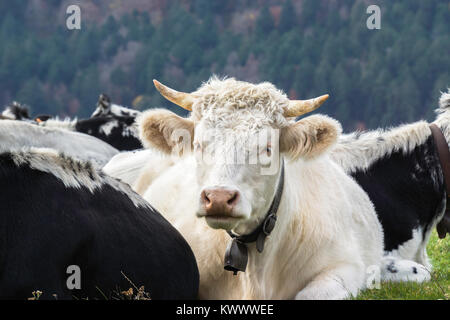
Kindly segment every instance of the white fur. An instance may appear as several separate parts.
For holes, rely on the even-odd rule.
[[[420,121],[415,123],[403,125],[398,127],[385,130],[381,129],[364,132],[359,132],[343,135],[342,134],[338,142],[334,147],[331,154],[332,159],[342,166],[345,172],[352,172],[366,169],[377,160],[401,149],[406,154],[410,153],[415,148],[419,145],[423,144],[431,135],[431,131],[429,125],[426,121]],[[450,146],[450,88],[447,93],[442,93],[439,102],[440,107],[436,110],[437,118],[434,122],[443,132],[449,146]]]
[[[429,261],[429,259],[422,245],[423,242],[428,243],[424,239],[422,228],[418,228],[413,230],[413,234],[411,239],[407,241],[402,244],[396,249],[389,252],[388,251],[388,255],[401,258],[407,260],[415,261],[423,265],[428,269],[431,270],[432,267]]]
[[[76,119],[65,118],[64,120],[60,120],[57,116],[55,119],[51,118],[45,121],[39,123],[39,126],[50,128],[54,128],[66,130],[71,131],[75,131],[75,126],[78,120],[75,118]]]
[[[229,238],[224,231],[209,228],[203,219],[196,219],[198,185],[194,172],[195,164],[192,158],[187,158],[174,165],[157,178],[145,193],[144,198],[154,205],[173,225],[179,229],[194,250],[200,269],[200,297],[222,299],[233,298],[256,299],[290,299],[294,298],[337,299],[354,295],[365,286],[366,268],[372,265],[379,265],[382,253],[382,231],[369,199],[354,181],[348,177],[326,157],[315,163],[299,161],[286,163],[286,184],[278,214],[277,226],[268,239],[263,253],[257,253],[253,244],[249,249],[249,263],[247,273],[234,276],[223,270],[223,257]],[[272,195],[267,193],[266,197],[270,199]]]
[[[104,166],[102,170],[107,174],[120,180],[130,185],[134,184],[138,178],[143,168],[151,159],[155,157],[158,153],[152,150],[136,150],[132,151],[122,152],[109,159],[111,160]]]
[[[137,124],[135,123],[134,122],[132,126],[128,126],[123,129],[122,134],[123,137],[127,137],[132,136],[138,138],[139,138],[139,134]]]
[[[92,193],[94,193],[106,184],[126,195],[133,202],[136,207],[151,207],[148,203],[135,193],[125,184],[121,183],[115,179],[108,176],[99,174],[89,161],[83,162],[64,155],[59,153],[55,150],[47,148],[24,147],[21,151],[12,149],[7,151],[11,153],[12,159],[17,166],[27,166],[33,169],[51,174],[64,183],[65,187],[78,189],[82,187],[86,188]]]
[[[2,116],[3,116],[12,120],[15,120],[16,119],[16,115],[12,112],[10,108],[9,107],[7,108],[2,112]]]
[[[437,126],[441,128],[446,139],[447,143],[450,148],[450,87],[447,92],[448,93],[442,93],[440,98],[439,101],[439,107],[436,111],[437,115],[438,114],[437,118],[434,122]]]
[[[30,147],[51,148],[68,155],[84,161],[91,161],[97,166],[102,166],[108,162],[111,157],[119,152],[108,144],[94,137],[80,133],[67,131],[62,129],[41,127],[36,125],[20,121],[8,120],[2,120],[0,123],[0,151],[19,150],[23,148]]]
[[[118,126],[118,121],[116,120],[112,120],[107,122],[101,126],[99,128],[100,132],[107,136],[111,134],[112,130]]]
[[[341,136],[331,152],[331,158],[335,161],[348,173],[358,170],[364,170],[369,168],[374,162],[399,150],[403,150],[405,154],[409,153],[428,139],[431,134],[428,122],[421,121],[411,124],[404,125],[399,127],[386,130],[381,129],[359,133],[353,133]]]
[[[140,114],[140,112],[139,111],[128,108],[115,104],[111,104],[111,114],[118,116],[123,116],[123,113],[129,113],[129,116],[134,116],[134,117]]]
[[[431,270],[423,265],[410,260],[402,259],[396,256],[387,255],[383,259],[382,267],[381,272],[381,279],[384,281],[391,281],[395,282],[412,281],[421,283],[422,282],[431,280]]]
[[[127,114],[128,112],[128,116],[137,117],[140,113],[140,111],[128,108],[120,105],[114,104],[110,104],[109,106],[105,108],[104,106],[98,106],[91,116],[92,117],[102,115],[106,116],[110,115],[119,116],[123,116]]]

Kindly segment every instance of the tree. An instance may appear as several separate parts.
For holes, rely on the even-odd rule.
[[[297,25],[297,20],[295,12],[295,9],[291,1],[292,0],[287,0],[283,3],[280,20],[278,28],[282,33],[290,31],[293,27]]]
[[[272,15],[270,13],[268,6],[264,6],[261,11],[259,16],[256,22],[256,28],[255,32],[258,39],[262,39],[268,35],[275,27]]]

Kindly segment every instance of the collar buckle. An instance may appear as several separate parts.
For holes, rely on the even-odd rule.
[[[263,224],[262,232],[267,236],[269,236],[275,226],[277,218],[275,214],[273,213],[271,213],[265,220]]]

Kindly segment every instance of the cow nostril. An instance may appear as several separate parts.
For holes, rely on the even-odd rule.
[[[227,202],[228,205],[233,205],[237,202],[238,196],[238,192],[235,192]]]
[[[203,191],[201,196],[202,200],[205,205],[209,205],[211,202],[211,201],[208,197],[208,196],[205,191]]]

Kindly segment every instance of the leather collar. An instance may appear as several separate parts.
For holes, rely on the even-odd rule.
[[[450,233],[450,150],[444,135],[440,129],[436,124],[432,123],[430,127],[435,143],[438,154],[439,159],[444,178],[446,188],[447,196],[447,202],[446,211],[442,220],[438,223],[436,227],[438,234],[441,239],[445,238],[447,233]]]
[[[232,239],[226,249],[224,261],[224,269],[228,271],[232,271],[235,276],[240,271],[245,272],[248,260],[248,254],[247,243],[256,242],[256,247],[259,253],[263,252],[265,239],[271,233],[275,226],[277,216],[276,216],[282,196],[284,183],[284,159],[282,162],[281,171],[276,192],[265,218],[259,226],[253,231],[250,234],[238,236],[229,231],[227,231]]]

